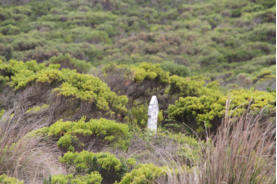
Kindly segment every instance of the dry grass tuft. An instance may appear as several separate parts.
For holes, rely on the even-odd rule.
[[[229,112],[228,107],[230,102],[227,102],[227,108],[225,117],[217,132],[213,137],[207,138],[207,143],[202,152],[200,157],[201,159],[194,163],[194,167],[189,169],[184,168],[182,163],[174,160],[176,172],[169,170],[167,174],[168,176],[165,183],[164,180],[158,183],[185,184],[240,184],[244,183],[251,184],[274,184],[276,181],[275,150],[276,146],[275,121],[263,123],[259,121],[262,116],[263,111],[261,111],[259,115],[254,115],[249,112],[245,113],[241,118],[235,121],[230,117],[228,116]]]
[[[58,161],[57,159],[60,154],[54,143],[50,142],[42,141],[44,139],[42,137],[32,136],[26,136],[27,133],[31,131],[40,127],[40,122],[31,125],[27,125],[21,122],[20,118],[15,122],[13,118],[9,121],[5,122],[1,122],[0,131],[0,175],[4,173],[8,175],[25,181],[25,183],[32,184],[38,184],[43,182],[43,178],[47,178],[49,175],[65,173],[64,169]]]

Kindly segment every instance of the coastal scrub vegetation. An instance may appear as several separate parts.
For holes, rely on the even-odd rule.
[[[0,0],[0,183],[9,184],[159,184],[165,183],[178,184],[217,184],[221,183],[236,184],[246,183],[257,184],[273,184],[276,180],[276,54],[276,2],[272,0],[181,0],[177,1],[159,0],[144,1],[130,0]],[[159,103],[158,130],[156,134],[147,129],[149,99],[156,95]]]

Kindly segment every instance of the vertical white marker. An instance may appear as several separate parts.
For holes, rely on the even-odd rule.
[[[156,96],[152,96],[149,106],[148,111],[148,119],[147,128],[156,133],[157,131],[157,125],[159,109],[157,97]]]

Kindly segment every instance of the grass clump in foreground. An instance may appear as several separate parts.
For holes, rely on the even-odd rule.
[[[167,172],[168,178],[168,183],[182,184],[185,183],[213,184],[218,183],[239,184],[244,183],[261,184],[274,184],[276,180],[275,155],[275,143],[276,134],[275,136],[276,127],[274,121],[270,122],[260,123],[257,121],[262,117],[259,115],[251,115],[249,112],[245,113],[235,122],[228,116],[229,112],[227,111],[225,117],[216,134],[208,139],[208,144],[202,148],[202,153],[191,169],[187,170],[183,170],[181,162],[176,161],[177,172]]]

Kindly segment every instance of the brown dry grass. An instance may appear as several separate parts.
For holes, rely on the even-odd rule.
[[[42,141],[43,137],[32,136],[30,137],[25,135],[29,132],[40,127],[41,123],[40,122],[29,125],[23,123],[19,118],[15,121],[12,117],[11,120],[6,122],[1,122],[0,131],[0,175],[4,173],[8,175],[25,181],[25,183],[32,184],[38,184],[43,182],[43,178],[47,178],[49,175],[65,173],[64,169],[58,161],[57,159],[60,155],[54,143],[47,141]]]
[[[203,149],[200,157],[201,159],[194,163],[194,167],[189,169],[184,169],[183,164],[178,161],[170,161],[174,163],[175,172],[170,169],[167,173],[167,179],[163,179],[158,183],[185,184],[274,184],[276,181],[276,165],[275,161],[276,135],[275,131],[276,131],[275,121],[263,123],[259,121],[262,116],[263,110],[261,111],[259,115],[254,115],[249,112],[245,113],[241,118],[235,121],[230,117],[228,116],[229,112],[228,107],[230,102],[227,102],[227,108],[225,117],[216,134],[212,137],[208,137],[206,146]]]

